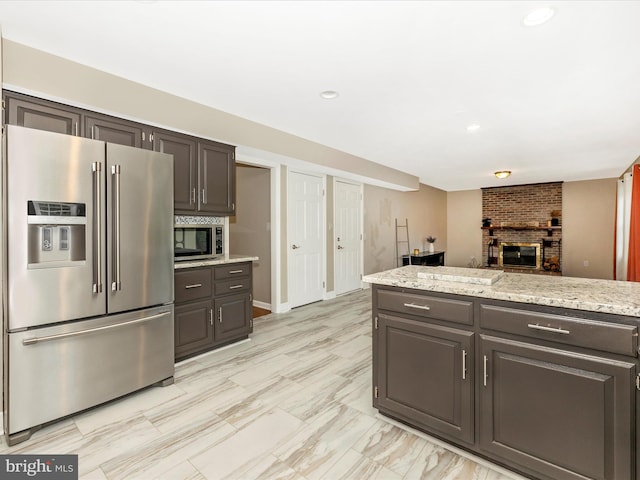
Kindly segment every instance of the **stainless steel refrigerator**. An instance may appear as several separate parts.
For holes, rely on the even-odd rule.
[[[4,326],[4,421],[8,444],[14,444],[26,439],[41,425],[153,384],[171,384],[174,375],[173,248],[173,157],[169,155],[87,139],[8,125],[6,129],[6,156],[3,175],[5,193],[3,223],[5,266],[3,288]]]

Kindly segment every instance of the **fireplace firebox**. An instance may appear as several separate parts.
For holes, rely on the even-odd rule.
[[[535,243],[502,242],[499,246],[499,267],[509,267],[522,268],[541,269],[541,243]]]

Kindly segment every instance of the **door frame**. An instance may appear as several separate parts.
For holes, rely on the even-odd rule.
[[[334,224],[332,242],[332,247],[335,245],[335,225],[337,205],[337,199],[336,192],[338,183],[343,183],[359,187],[360,198],[359,201],[360,209],[358,221],[359,223],[360,238],[359,243],[359,259],[360,289],[365,288],[362,280],[364,272],[364,187],[362,183],[349,180],[339,177],[334,177],[333,194],[333,198],[332,202],[333,206],[333,218]],[[338,293],[336,290],[336,271],[337,259],[335,253],[335,248],[332,248],[333,271],[334,275],[333,283],[334,287],[334,296],[336,296],[348,293],[349,292]]]
[[[270,310],[274,313],[284,313],[289,310],[288,305],[282,302],[282,251],[281,247],[282,239],[281,229],[282,221],[282,164],[266,159],[266,155],[260,155],[243,147],[238,146],[236,152],[236,162],[248,165],[264,168],[270,170],[270,207],[271,275],[271,296],[269,304],[251,302],[256,306]],[[228,217],[225,226],[225,247],[228,254],[229,238]]]

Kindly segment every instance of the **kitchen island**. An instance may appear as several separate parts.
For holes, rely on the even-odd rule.
[[[228,344],[248,338],[253,329],[252,262],[259,259],[254,256],[225,254],[212,259],[176,262],[174,271],[175,305],[174,339],[175,360],[179,361]]]
[[[640,283],[507,273],[496,270],[408,266],[367,276],[363,280],[373,285],[372,304],[373,347],[373,405],[383,414],[530,477],[543,480],[574,479],[638,480],[636,460],[640,455],[638,436],[639,399],[638,328],[640,324]]]

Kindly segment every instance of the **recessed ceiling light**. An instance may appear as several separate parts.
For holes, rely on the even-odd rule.
[[[327,90],[320,93],[320,96],[325,99],[334,99],[338,97],[339,95],[337,91],[329,90]]]
[[[549,21],[555,14],[555,9],[549,6],[545,6],[531,11],[523,18],[522,23],[525,27],[529,27],[538,26],[543,24]]]
[[[507,170],[501,170],[503,171],[498,171],[494,172],[494,174],[497,178],[502,179],[509,177],[511,175],[511,171]]]
[[[469,132],[474,132],[480,129],[480,125],[476,124],[471,124],[466,127],[466,130]]]

